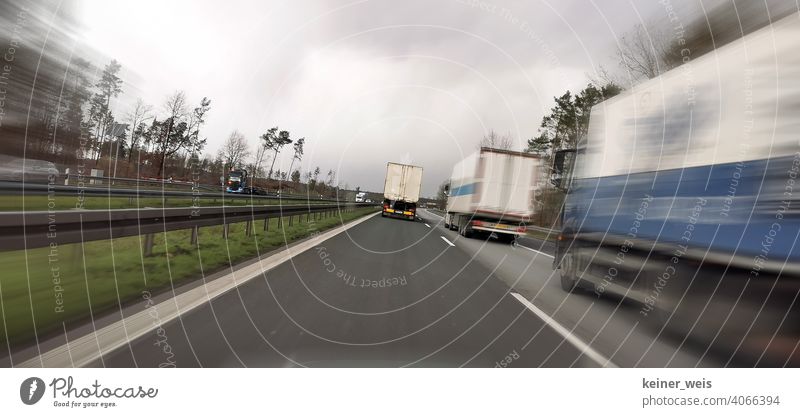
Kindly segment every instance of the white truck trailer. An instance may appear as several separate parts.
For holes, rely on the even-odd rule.
[[[398,217],[414,221],[416,214],[417,203],[420,196],[423,170],[421,167],[403,164],[389,162],[387,165],[382,212],[382,217]]]
[[[541,159],[535,155],[524,153],[483,147],[454,166],[449,184],[446,188],[448,196],[443,226],[457,231],[466,238],[476,234],[488,235],[494,232],[500,241],[512,242],[517,236],[526,233],[525,223],[529,222],[534,210],[534,195],[538,188],[541,163]]]

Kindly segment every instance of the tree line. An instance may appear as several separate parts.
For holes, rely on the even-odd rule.
[[[302,182],[313,192],[327,194],[338,191],[335,172],[317,167],[301,172],[300,166],[307,138],[294,138],[288,130],[272,127],[260,135],[253,153],[241,132],[234,130],[213,156],[204,152],[209,140],[202,132],[213,101],[206,96],[192,104],[183,90],[176,90],[155,107],[138,98],[128,111],[120,111],[118,102],[126,92],[122,65],[113,59],[100,67],[85,59],[71,55],[66,33],[49,40],[46,48],[17,48],[13,61],[0,75],[0,154],[13,157],[54,162],[63,174],[65,168],[88,175],[91,169],[101,169],[105,176],[136,178],[172,178],[176,180],[194,180],[205,184],[220,185],[219,178],[234,168],[246,168],[264,188],[278,189],[288,187],[302,193]],[[31,14],[12,5],[0,6],[6,17],[3,21],[12,26],[19,15],[25,17]],[[37,27],[29,22],[20,26],[21,37],[36,39]],[[288,148],[292,153],[288,169],[284,172],[278,163],[280,157]],[[54,28],[69,27],[69,12],[55,17],[63,22]],[[0,39],[6,44],[13,39]]]
[[[267,129],[258,139],[253,151],[244,134],[237,130],[232,131],[213,158],[209,157],[207,161],[208,167],[215,172],[227,172],[233,169],[244,168],[255,181],[256,185],[268,189],[290,188],[296,191],[303,191],[301,184],[305,184],[309,192],[316,192],[327,195],[335,194],[338,190],[336,183],[336,174],[334,170],[328,170],[327,175],[320,177],[322,171],[319,166],[302,173],[297,166],[303,159],[306,140],[305,136],[294,140],[288,130],[281,130],[278,126]],[[291,156],[289,168],[285,171],[274,168],[281,154],[286,149],[291,149]]]

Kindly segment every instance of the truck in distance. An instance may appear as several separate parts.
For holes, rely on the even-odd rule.
[[[225,191],[228,193],[251,194],[256,195],[263,195],[267,194],[266,191],[260,188],[252,186],[250,182],[251,180],[248,176],[248,172],[243,169],[236,169],[230,171],[227,178]]]
[[[481,236],[488,237],[493,233],[500,241],[513,242],[517,236],[527,233],[525,222],[529,222],[534,210],[534,196],[539,183],[541,160],[537,155],[519,152],[482,147],[479,151],[465,158],[454,166],[450,180],[445,190],[448,195],[443,227],[456,230],[464,237]]]
[[[389,162],[387,165],[387,171],[384,190],[384,199],[382,207],[382,217],[397,217],[411,220],[415,220],[417,204],[420,197],[422,177],[423,169],[421,167],[403,164]]]

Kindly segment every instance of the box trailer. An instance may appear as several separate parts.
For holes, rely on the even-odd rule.
[[[513,241],[515,237],[526,232],[526,223],[530,221],[534,210],[534,197],[538,187],[541,160],[538,156],[531,154],[483,147],[454,166],[447,190],[448,194],[444,224],[446,228],[458,230],[461,235],[469,237],[475,234],[484,234],[495,233],[500,240]]]
[[[738,346],[759,358],[774,355],[781,367],[788,362],[772,340],[796,340],[800,334],[800,309],[794,301],[800,291],[800,218],[798,194],[791,191],[800,172],[800,146],[798,142],[800,98],[800,16],[796,13],[592,107],[587,137],[573,150],[563,150],[554,171],[565,173],[559,185],[566,193],[554,265],[561,270],[561,285],[566,292],[581,288],[639,303],[642,317],[677,334],[690,334],[695,343],[713,343],[719,350]]]
[[[416,204],[420,197],[423,170],[421,167],[403,164],[388,162],[384,191],[384,200],[382,210],[382,217],[399,217],[414,221],[416,214]]]

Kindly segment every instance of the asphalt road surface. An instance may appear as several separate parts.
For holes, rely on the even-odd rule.
[[[328,240],[227,293],[98,359],[91,366],[122,367],[178,367],[389,366],[478,367],[715,366],[711,358],[700,357],[675,341],[658,337],[636,321],[635,307],[585,294],[567,294],[560,289],[557,274],[552,271],[552,247],[539,241],[524,239],[514,246],[489,240],[466,239],[442,227],[440,217],[423,210],[416,222],[376,216]],[[534,307],[525,306],[523,298],[531,301]]]

